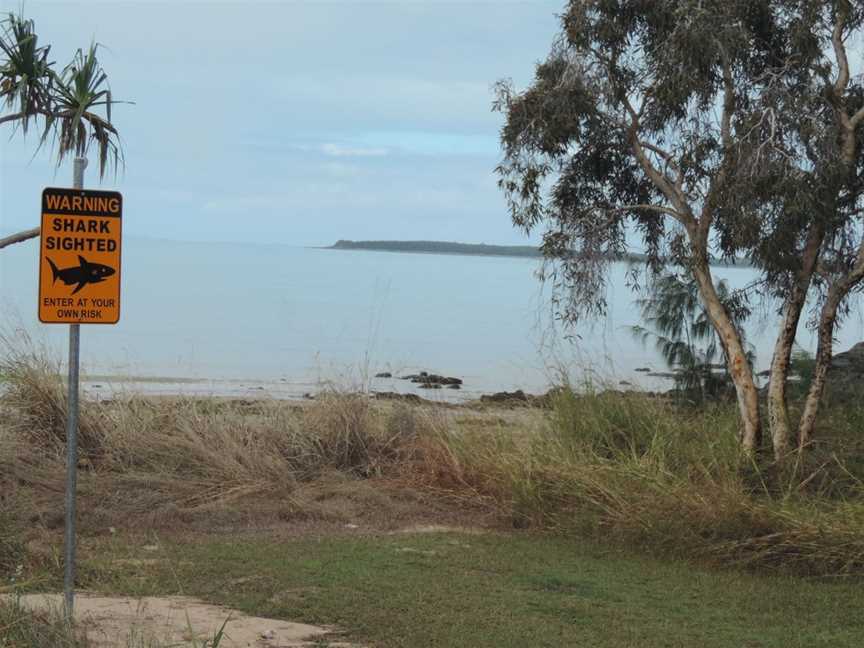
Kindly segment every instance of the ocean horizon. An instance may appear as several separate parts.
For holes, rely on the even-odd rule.
[[[654,389],[669,387],[670,381],[651,377],[635,369],[668,370],[655,349],[636,340],[627,327],[641,323],[634,295],[626,285],[626,263],[612,264],[608,291],[609,313],[604,320],[588,322],[572,331],[562,331],[553,318],[548,292],[535,277],[541,261],[530,258],[328,249],[271,244],[188,242],[130,237],[124,242],[120,323],[115,326],[87,325],[82,327],[82,372],[97,379],[89,381],[90,390],[133,389],[150,393],[196,391],[239,395],[264,391],[277,397],[297,397],[330,386],[416,393],[432,399],[463,400],[498,391],[544,392],[565,377],[576,383],[588,380],[605,387]],[[67,326],[40,324],[36,317],[38,244],[35,239],[0,251],[0,289],[6,330],[29,336],[60,360],[65,357]],[[747,324],[747,335],[757,354],[756,370],[764,369],[770,360],[776,316],[766,306]],[[463,390],[427,390],[397,378],[421,370],[463,379]],[[857,309],[838,333],[837,353],[864,338],[864,321]],[[755,277],[751,268],[717,267],[713,272],[738,289]],[[803,326],[798,343],[812,351],[816,340]],[[381,371],[394,374],[393,379],[375,379]]]

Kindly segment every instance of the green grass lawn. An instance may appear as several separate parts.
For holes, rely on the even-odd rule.
[[[339,626],[354,640],[381,647],[424,647],[656,646],[815,647],[860,646],[864,635],[864,601],[860,582],[831,583],[703,570],[683,564],[637,558],[592,545],[547,536],[443,533],[431,534],[313,538],[248,536],[199,537],[182,541],[162,540],[156,552],[118,539],[90,548],[81,568],[81,584],[90,589],[136,595],[188,594],[258,615]]]

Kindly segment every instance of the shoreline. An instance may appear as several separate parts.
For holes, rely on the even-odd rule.
[[[275,380],[257,379],[217,379],[178,377],[138,376],[94,374],[81,376],[81,388],[84,396],[97,400],[106,400],[125,395],[134,395],[144,397],[188,397],[193,398],[262,399],[303,402],[314,400],[319,396],[328,392],[345,393],[366,393],[377,398],[454,405],[476,402],[503,394],[520,392],[528,398],[541,398],[548,390],[537,393],[533,390],[492,391],[467,388],[456,390],[436,388],[422,388],[410,381],[397,378],[371,378],[364,384],[345,386],[332,381],[291,381],[284,378]]]
[[[334,395],[365,395],[374,400],[403,402],[410,405],[450,407],[499,406],[507,408],[514,406],[549,406],[550,398],[562,387],[551,384],[539,389],[527,389],[516,387],[501,390],[426,388],[404,378],[370,378],[366,384],[345,385],[330,381],[304,382],[286,380],[210,379],[95,374],[81,377],[81,397],[98,402],[106,402],[125,397],[151,398],[210,399],[247,402],[271,401],[301,404],[309,404]],[[603,383],[597,385],[597,393],[655,396],[668,391],[625,382]]]

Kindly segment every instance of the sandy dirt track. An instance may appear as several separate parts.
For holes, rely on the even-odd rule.
[[[301,646],[350,646],[337,640],[331,629],[298,623],[248,616],[237,611],[185,597],[146,597],[140,598],[110,597],[89,593],[77,593],[75,600],[75,618],[86,630],[91,641],[100,648],[109,648],[144,645],[177,647],[199,646],[206,640],[212,638],[226,620],[225,636],[219,648],[293,648]],[[63,601],[61,594],[32,594],[21,597],[22,604],[31,609],[62,609]]]

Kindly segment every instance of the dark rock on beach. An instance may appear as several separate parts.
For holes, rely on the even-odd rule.
[[[528,406],[542,408],[551,408],[561,393],[566,390],[559,387],[553,387],[543,394],[538,395],[528,394],[522,390],[518,390],[511,392],[503,391],[488,395],[483,395],[479,398],[481,403],[502,405],[513,407],[524,407]],[[629,392],[619,392],[626,395]]]
[[[513,392],[508,392],[504,391],[495,393],[490,395],[482,395],[480,398],[481,402],[502,403],[511,403],[515,402],[526,403],[529,401],[529,397],[523,390],[517,390]]]
[[[443,386],[451,386],[455,385],[460,386],[464,383],[461,379],[453,377],[449,377],[436,374],[430,374],[427,372],[423,371],[418,374],[411,374],[401,377],[401,379],[410,381],[419,385],[424,388],[437,388]]]
[[[413,404],[421,404],[425,400],[415,394],[404,394],[393,392],[374,392],[374,398],[381,400],[391,400],[402,401]]]
[[[390,372],[380,372],[375,375],[375,378],[392,378],[392,373]]]

